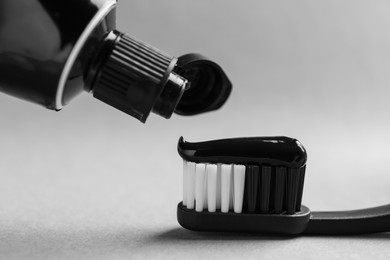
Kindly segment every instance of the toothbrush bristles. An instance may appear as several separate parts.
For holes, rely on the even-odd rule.
[[[257,165],[224,164],[196,163],[183,160],[183,205],[192,210],[193,208],[197,213],[202,211],[227,213],[230,212],[239,213],[280,214],[293,214],[300,211],[305,170],[305,167],[299,168],[289,168],[281,166]]]

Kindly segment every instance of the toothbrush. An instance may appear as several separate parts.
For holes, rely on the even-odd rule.
[[[390,231],[390,205],[351,211],[327,212],[311,212],[306,206],[301,205],[307,158],[306,150],[298,140],[287,137],[251,137],[224,139],[194,143],[186,142],[182,136],[178,143],[178,151],[183,160],[183,200],[178,204],[177,211],[178,222],[185,228],[196,231],[245,232],[284,234],[296,235],[301,234],[315,234],[324,235],[369,233]]]

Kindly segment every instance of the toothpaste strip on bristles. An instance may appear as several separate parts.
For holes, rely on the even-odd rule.
[[[221,164],[209,164],[188,162],[184,160],[183,163],[183,205],[190,209],[195,209],[195,211],[200,212],[206,209],[210,212],[214,212],[219,208],[224,214],[233,209],[235,213],[241,213],[243,205],[245,182],[245,165]]]

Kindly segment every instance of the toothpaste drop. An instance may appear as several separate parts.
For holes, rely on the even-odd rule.
[[[187,162],[187,169],[188,173],[186,189],[187,191],[187,208],[190,209],[194,209],[195,191],[195,163],[189,162]]]
[[[195,169],[195,200],[196,202],[195,209],[198,213],[203,211],[205,196],[204,198],[205,192],[205,183],[206,179],[205,177],[206,169],[206,165],[204,164],[196,164]]]
[[[232,169],[232,165],[228,165],[225,164],[221,165],[221,212],[226,213],[229,211],[230,197],[231,187]]]
[[[207,173],[207,195],[208,201],[207,199],[208,205],[208,211],[210,212],[214,212],[216,211],[217,199],[217,165],[208,164],[206,169]]]
[[[245,177],[245,166],[243,165],[234,165],[234,172],[233,176],[234,180],[234,212],[237,213],[241,213],[242,211],[244,193]]]

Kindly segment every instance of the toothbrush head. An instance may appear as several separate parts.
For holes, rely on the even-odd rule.
[[[185,142],[181,137],[178,144],[178,151],[183,160],[184,173],[183,178],[183,200],[178,206],[178,221],[184,227],[192,230],[215,231],[228,231],[274,233],[297,234],[303,232],[306,228],[310,218],[310,210],[301,204],[307,156],[305,149],[298,140],[286,137],[251,137],[249,138],[239,138],[225,139],[194,143]]]

